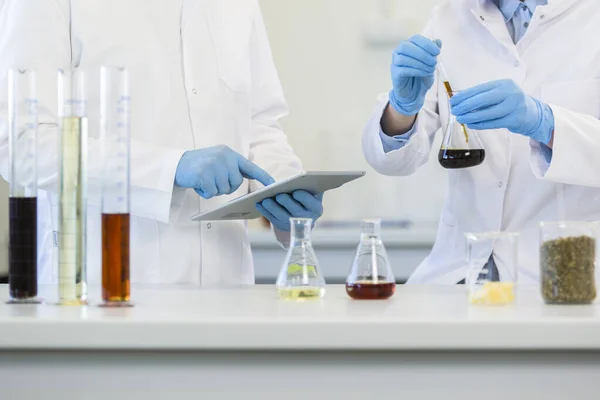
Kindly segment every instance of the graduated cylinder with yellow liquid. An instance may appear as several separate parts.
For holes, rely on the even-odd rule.
[[[58,75],[59,119],[60,123],[59,150],[59,177],[58,242],[59,252],[58,256],[59,268],[58,274],[59,304],[64,305],[81,305],[87,303],[86,254],[86,216],[87,192],[86,187],[87,179],[86,175],[88,124],[86,109],[86,99],[85,76],[81,70],[59,70]]]
[[[325,281],[320,272],[317,258],[313,249],[310,236],[312,227],[312,219],[308,218],[290,218],[291,230],[290,247],[276,283],[277,290],[281,299],[298,301],[319,299],[323,297],[325,293]]]

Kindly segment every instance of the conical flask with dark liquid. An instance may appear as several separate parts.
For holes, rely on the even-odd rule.
[[[390,297],[395,293],[396,285],[394,276],[381,236],[381,221],[377,219],[362,220],[361,237],[352,266],[346,282],[346,289],[347,293],[351,298],[359,300],[369,300],[386,299]]]
[[[481,164],[485,158],[485,149],[477,133],[464,125],[459,123],[453,114],[449,111],[449,121],[445,129],[444,135],[438,157],[440,164],[447,169],[456,169],[473,167]],[[444,81],[445,88],[449,99],[454,93],[448,81]]]

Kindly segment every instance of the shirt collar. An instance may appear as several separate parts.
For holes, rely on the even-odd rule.
[[[520,0],[495,0],[495,1],[503,16],[504,16],[505,22],[507,22],[511,20],[521,4]]]
[[[506,22],[511,20],[518,9],[522,4],[520,0],[493,0],[496,4],[500,10]],[[537,5],[544,5],[548,4],[548,0],[525,0],[524,4],[525,4],[533,11]]]

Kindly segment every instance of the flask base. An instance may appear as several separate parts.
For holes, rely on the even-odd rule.
[[[278,291],[279,297],[283,300],[299,301],[310,300],[317,300],[323,297],[325,293],[325,289],[318,287],[310,287],[299,287],[279,288]]]
[[[376,283],[371,281],[359,281],[351,284],[346,284],[346,292],[351,298],[359,300],[382,300],[387,299],[393,296],[395,292],[396,284],[395,282]]]
[[[438,156],[438,160],[441,166],[447,169],[457,169],[474,167],[483,163],[485,156],[485,149],[440,149]]]

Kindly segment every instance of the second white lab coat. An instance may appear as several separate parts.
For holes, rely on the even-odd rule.
[[[479,133],[487,153],[483,164],[474,168],[448,171],[449,194],[444,205],[435,244],[430,255],[424,260],[410,279],[409,283],[454,283],[466,277],[464,232],[512,231],[521,232],[519,251],[519,278],[521,282],[533,282],[539,279],[538,221],[569,220],[594,221],[600,219],[600,114],[600,42],[592,39],[600,36],[600,9],[596,0],[549,0],[549,5],[537,7],[525,36],[515,46],[511,38],[502,15],[492,0],[459,0],[446,1],[435,9],[424,35],[443,40],[442,59],[454,89],[461,90],[486,82],[501,79],[512,79],[529,94],[551,105],[555,120],[554,150],[551,162],[547,164],[538,143],[506,130],[492,130]],[[364,131],[363,140],[364,153],[369,163],[382,174],[399,176],[412,174],[431,157],[433,136],[448,123],[449,113],[447,98],[442,83],[436,81],[416,122],[417,131],[403,148],[385,154],[379,137],[381,116],[387,104],[387,98],[382,98]],[[506,249],[489,247],[476,257],[486,260],[492,250],[501,273],[506,254]]]
[[[204,285],[232,285],[254,283],[253,265],[246,224],[240,221],[204,223],[192,222],[190,216],[217,206],[258,187],[246,181],[233,195],[204,200],[191,190],[174,187],[174,176],[179,161],[184,151],[225,144],[262,167],[278,180],[300,172],[301,165],[277,122],[288,110],[272,60],[269,44],[258,4],[256,0],[77,0],[7,0],[0,14],[0,109],[6,94],[6,70],[13,65],[38,69],[38,90],[40,102],[39,158],[40,282],[54,281],[57,277],[55,240],[57,204],[56,190],[57,136],[56,72],[58,68],[78,65],[88,73],[88,110],[90,129],[88,157],[88,276],[90,283],[99,282],[101,261],[100,230],[100,175],[102,164],[98,137],[99,123],[99,70],[101,65],[124,65],[129,68],[132,103],[131,180],[131,268],[133,282],[158,283],[200,283]],[[7,179],[8,165],[7,132],[0,127],[0,163],[2,175]]]

